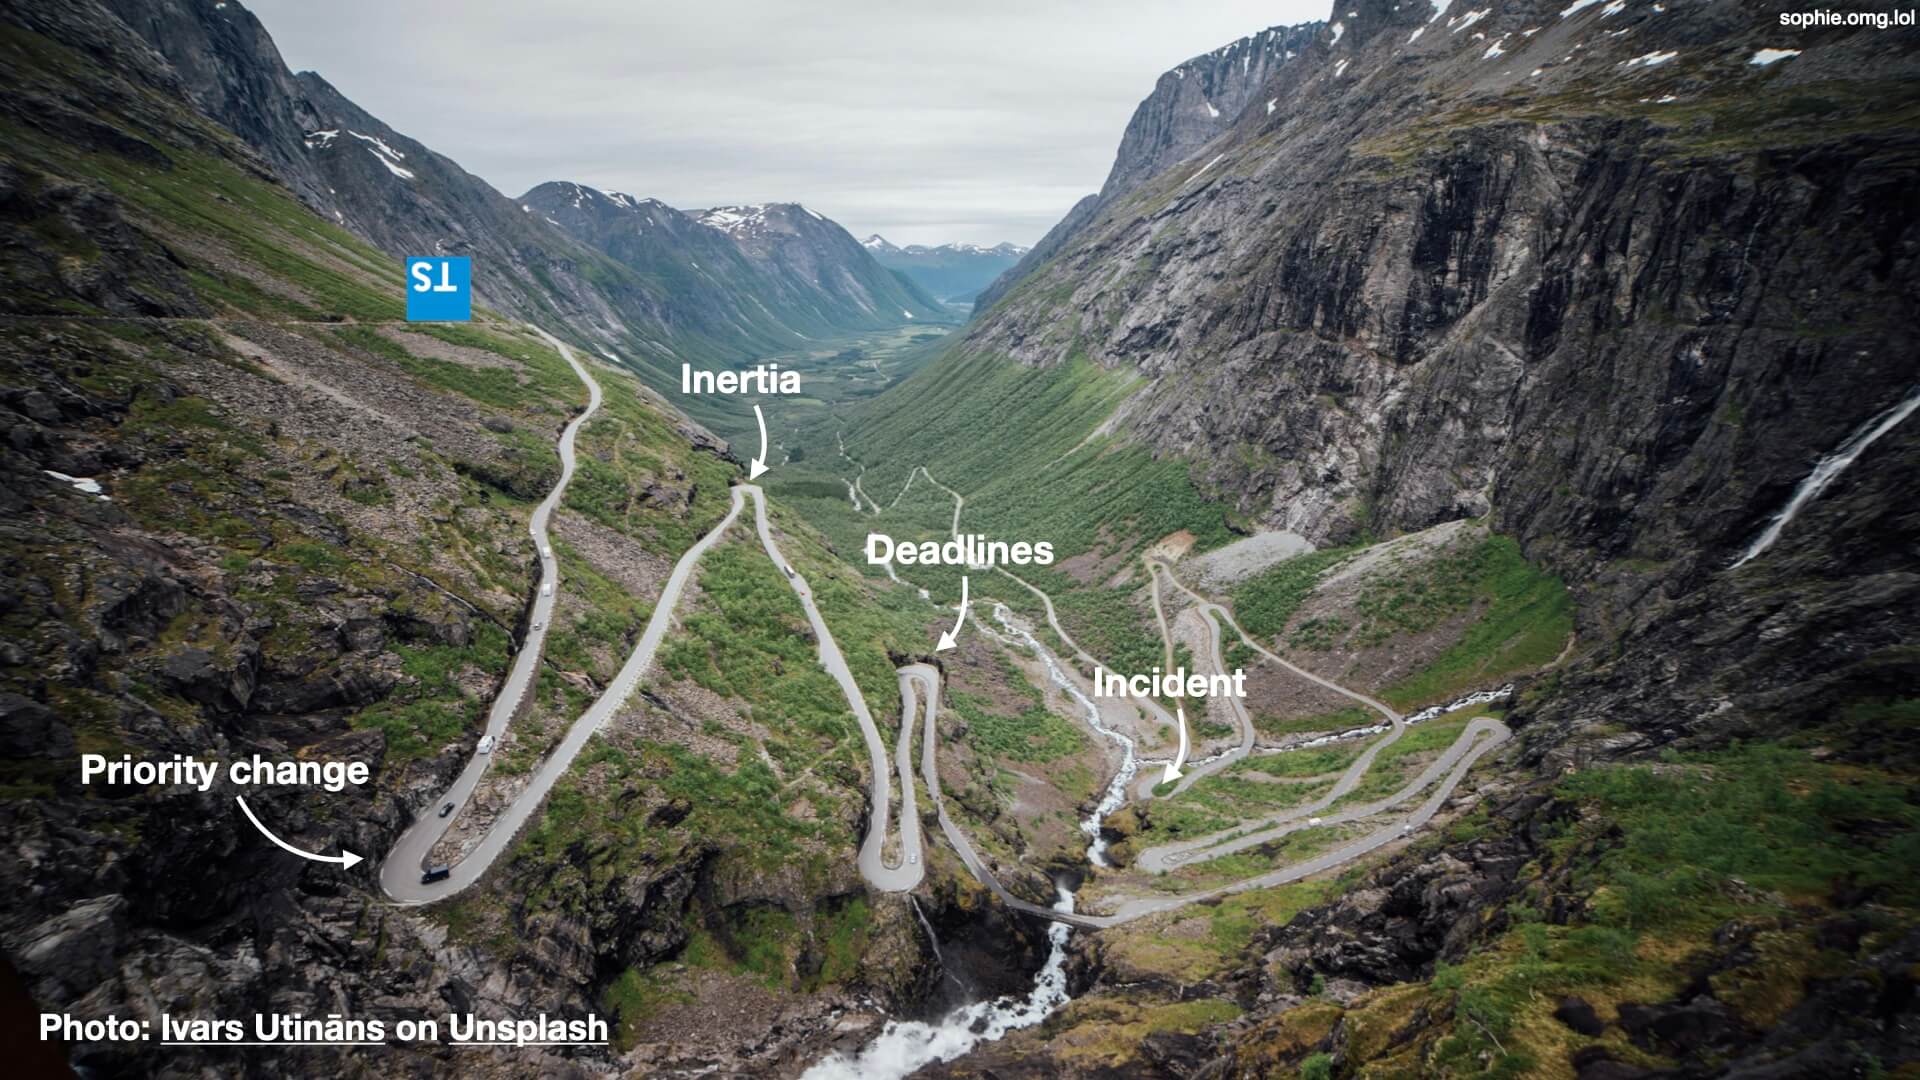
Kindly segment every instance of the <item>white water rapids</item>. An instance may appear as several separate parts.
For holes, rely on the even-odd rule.
[[[1011,613],[1004,605],[995,604],[994,617],[1012,635],[1033,650],[1046,666],[1050,679],[1059,686],[1085,710],[1088,727],[1121,746],[1122,762],[1101,801],[1090,816],[1081,822],[1081,830],[1090,836],[1088,859],[1096,867],[1110,867],[1104,855],[1107,845],[1102,835],[1101,823],[1125,802],[1127,789],[1140,767],[1135,744],[1131,738],[1109,727],[1102,722],[1098,708],[1066,675],[1057,658],[1026,630],[1013,621]]]
[[[1920,386],[1917,386],[1901,401],[1868,420],[1834,451],[1823,457],[1796,489],[1788,502],[1729,569],[1737,568],[1763,553],[1778,539],[1785,527],[1804,506],[1816,498],[1871,444],[1900,423],[1920,407]]]
[[[1057,921],[1048,927],[1049,953],[1029,992],[1023,997],[1011,995],[960,1006],[935,1022],[889,1020],[879,1036],[855,1053],[834,1053],[806,1070],[801,1080],[897,1080],[933,1063],[952,1060],[987,1042],[998,1040],[1010,1032],[1038,1024],[1069,1001],[1065,970],[1065,946],[1072,929]],[[1095,866],[1107,866],[1100,823],[1124,802],[1127,788],[1139,766],[1134,741],[1102,723],[1096,706],[1066,675],[1055,656],[1018,624],[1004,605],[995,604],[994,617],[1011,636],[1031,648],[1047,667],[1050,678],[1085,710],[1090,728],[1121,745],[1124,760],[1101,801],[1080,827],[1092,838],[1087,855]],[[1073,912],[1074,894],[1059,885],[1054,910]]]
[[[808,1068],[801,1080],[899,1080],[928,1065],[957,1058],[982,1043],[997,1040],[1011,1031],[1036,1025],[1068,1001],[1064,946],[1071,931],[1065,923],[1049,923],[1050,952],[1029,993],[1023,997],[1008,996],[961,1006],[936,1022],[889,1021],[880,1035],[854,1054],[836,1053]],[[1062,888],[1053,907],[1061,911],[1073,911],[1073,894]]]

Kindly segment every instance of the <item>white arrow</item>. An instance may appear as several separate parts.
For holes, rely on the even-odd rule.
[[[768,437],[763,414],[760,407],[757,403],[753,408],[758,425],[760,441],[760,451],[750,464],[749,480],[754,480],[768,470],[765,460],[768,446]]]
[[[953,629],[942,633],[935,651],[943,651],[956,647],[956,636],[964,623],[968,604],[968,578],[963,573],[962,580],[962,594],[959,607],[959,614]]]
[[[339,856],[327,856],[308,852],[293,846],[282,840],[267,829],[254,814],[242,796],[236,796],[236,800],[247,817],[261,833],[280,848],[306,859],[319,862],[338,862],[342,869],[348,869],[363,861],[362,857],[343,848]]]
[[[1179,728],[1179,740],[1176,758],[1166,766],[1163,782],[1171,782],[1179,780],[1183,775],[1179,768],[1187,759],[1189,752],[1189,736],[1183,708],[1176,706],[1176,712]]]

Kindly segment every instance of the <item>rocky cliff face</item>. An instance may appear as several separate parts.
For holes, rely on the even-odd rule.
[[[1071,240],[1102,206],[1109,205],[1146,181],[1190,157],[1236,123],[1243,113],[1256,104],[1269,114],[1279,107],[1278,99],[1259,96],[1282,67],[1314,49],[1322,37],[1320,23],[1269,28],[1192,59],[1161,75],[1151,93],[1136,109],[1124,133],[1114,163],[1100,191],[1082,200],[1017,264],[978,295],[979,310],[991,307],[1017,281],[1042,265]]]
[[[1913,201],[1920,34],[1876,29],[1783,30],[1780,4],[1407,3],[1343,3],[1228,127],[1202,146],[1078,207],[975,321],[950,363],[1050,369],[1080,360],[1142,377],[1107,426],[1190,467],[1200,485],[1260,522],[1335,543],[1480,516],[1571,582],[1581,643],[1564,669],[1526,689],[1510,713],[1532,789],[1493,802],[1503,840],[1460,837],[1394,861],[1264,936],[1259,949],[1202,983],[1175,980],[1160,989],[1175,1000],[1230,998],[1248,1017],[1093,1057],[1097,1018],[1151,984],[1123,964],[1107,968],[1076,1021],[955,1064],[950,1075],[1277,1075],[1317,1056],[1327,1075],[1430,1074],[1472,1045],[1479,1060],[1593,1076],[1817,1075],[1843,1061],[1910,1060],[1908,987],[1904,930],[1865,940],[1842,931],[1876,902],[1836,873],[1803,908],[1725,890],[1772,915],[1669,930],[1687,958],[1669,985],[1611,990],[1603,1008],[1572,995],[1541,1031],[1510,1028],[1475,983],[1531,934],[1496,913],[1518,909],[1555,929],[1604,922],[1605,892],[1588,873],[1621,838],[1605,812],[1547,799],[1538,790],[1598,765],[1749,739],[1810,743],[1844,766],[1911,770],[1898,706],[1920,674],[1920,521],[1900,490],[1920,460],[1920,425],[1895,424],[1790,520],[1763,554],[1734,568],[1819,463],[1913,395],[1920,210]],[[1784,965],[1768,949],[1834,936],[1832,980]],[[1771,978],[1781,999],[1761,1009],[1738,988]],[[1567,829],[1596,837],[1568,863]],[[1694,822],[1667,815],[1659,827],[1684,834]],[[1818,841],[1837,851],[1849,826]]]
[[[622,965],[651,963],[685,944],[692,894],[711,887],[709,850],[697,845],[647,863],[560,913],[507,892],[498,937],[475,937],[459,911],[394,908],[379,892],[376,868],[399,834],[468,760],[538,580],[526,509],[560,474],[553,439],[588,395],[571,366],[530,331],[487,314],[457,328],[400,322],[396,260],[294,197],[265,151],[204,115],[188,84],[270,99],[284,84],[236,86],[172,65],[104,7],[0,5],[0,112],[11,133],[0,153],[0,308],[0,705],[0,826],[12,855],[0,869],[0,950],[36,1006],[85,1018],[345,1013],[388,1021],[468,1010],[492,1018],[615,1013],[605,994]],[[567,590],[571,627],[557,626],[530,712],[577,717],[575,701],[637,637],[634,582],[719,518],[738,464],[624,373],[601,366],[602,414],[580,432],[581,473],[556,517],[556,549],[596,592]],[[81,783],[81,753],[166,760],[321,759],[365,763],[371,780],[345,789]],[[352,1051],[306,1046],[235,1052],[134,1042],[48,1047],[93,1076],[185,1075],[236,1069],[303,1075],[339,1071]],[[285,152],[334,156],[313,179],[402,185],[441,176],[442,163],[339,105],[340,132]],[[472,1051],[456,1061],[429,1045],[381,1052],[383,1073],[567,1076],[618,1071],[617,1052]],[[872,951],[840,949],[832,991],[911,1001],[924,982],[916,928],[896,909]],[[512,880],[539,884],[579,875],[592,850],[529,857]],[[361,855],[352,868],[303,860],[273,847],[236,807],[239,794],[275,834],[306,851]],[[756,895],[804,914],[821,896],[806,881],[775,879]],[[805,1037],[830,1039],[836,1018],[816,1003]],[[785,1037],[755,1032],[741,1039],[779,1050]]]
[[[104,6],[114,14],[86,32],[105,52],[127,51],[134,40],[164,59],[166,74],[205,115],[238,135],[307,205],[396,257],[435,254],[472,256],[476,298],[522,319],[557,311],[583,332],[642,356],[659,357],[672,350],[737,357],[798,344],[797,332],[812,335],[934,317],[938,306],[868,261],[843,230],[792,225],[826,261],[790,257],[738,277],[713,264],[697,265],[700,247],[655,246],[630,265],[605,254],[591,239],[555,224],[558,214],[531,213],[526,204],[544,200],[543,188],[517,202],[359,107],[315,72],[290,73],[262,24],[238,2],[216,5],[170,0],[113,0]]]
[[[553,228],[528,216],[484,181],[366,112],[315,72],[291,73],[260,21],[236,1],[219,6],[173,0],[113,0],[91,32],[109,53],[126,47],[110,34],[122,25],[165,61],[164,69],[201,112],[240,137],[308,206],[396,257],[442,254],[473,257],[476,299],[523,318],[558,308],[581,325],[611,339],[630,326],[657,328],[664,316],[664,298]]]
[[[1107,204],[1194,155],[1220,134],[1232,128],[1251,106],[1261,105],[1261,115],[1271,114],[1280,104],[1278,97],[1261,98],[1262,92],[1286,65],[1315,50],[1325,40],[1320,23],[1270,28],[1191,59],[1160,76],[1152,92],[1136,109],[1123,134],[1113,166],[1097,197]]]
[[[1726,588],[1786,569],[1720,573],[1820,456],[1912,387],[1912,328],[1895,316],[1915,301],[1908,128],[1919,56],[1913,36],[1865,30],[1786,41],[1771,14],[1737,4],[1693,4],[1684,20],[1647,6],[1511,3],[1473,11],[1378,3],[1347,5],[1296,60],[1280,64],[1252,108],[1198,153],[1099,207],[1054,256],[975,323],[962,349],[1046,367],[1079,355],[1149,377],[1118,413],[1130,437],[1193,461],[1205,484],[1261,521],[1329,541],[1489,513],[1537,556],[1593,588],[1601,560],[1631,561],[1630,584],[1584,608],[1591,632],[1613,633],[1656,580],[1673,592]],[[1908,451],[1894,438],[1854,464],[1862,531],[1882,526],[1890,559],[1911,534],[1878,497]],[[1836,536],[1811,520],[1782,540],[1776,568],[1800,545],[1817,561],[1834,558]],[[1884,569],[1897,596],[1908,588],[1891,563],[1847,563],[1847,573]],[[1763,49],[1799,44],[1803,52],[1769,62]]]

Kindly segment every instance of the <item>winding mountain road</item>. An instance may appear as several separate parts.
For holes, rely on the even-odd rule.
[[[1408,817],[1321,854],[1257,876],[1210,889],[1167,898],[1128,899],[1121,902],[1107,925],[1116,925],[1151,914],[1244,891],[1282,885],[1337,868],[1410,834],[1432,820],[1476,762],[1511,737],[1506,726],[1488,718],[1479,718],[1448,752],[1450,756],[1464,744],[1478,740],[1471,751],[1448,762],[1452,770],[1433,792]],[[1429,772],[1436,774],[1447,766],[1438,761],[1417,779],[1376,807],[1385,810],[1416,793]],[[1257,840],[1265,843],[1283,832]],[[1479,734],[1491,732],[1490,738],[1479,739]],[[1357,820],[1361,815],[1357,810],[1349,820]]]
[[[903,715],[903,732],[911,723],[918,705],[924,720],[921,748],[922,774],[942,832],[964,866],[1006,906],[1042,918],[1088,929],[1098,929],[1107,924],[1098,917],[1062,911],[1023,900],[1006,890],[975,850],[966,834],[947,814],[938,772],[937,757],[937,714],[941,673],[931,665],[916,662],[898,669]]]
[[[1407,731],[1404,716],[1382,702],[1306,670],[1271,652],[1239,627],[1230,610],[1186,587],[1163,560],[1148,560],[1155,609],[1169,653],[1172,645],[1160,597],[1159,574],[1196,602],[1210,630],[1211,659],[1218,671],[1225,671],[1222,620],[1257,651],[1286,670],[1379,712],[1392,727],[1387,735],[1366,748],[1319,801],[1204,837],[1144,850],[1135,865],[1154,874],[1269,843],[1301,829],[1335,826],[1379,816],[1431,786],[1435,790],[1406,817],[1321,854],[1242,881],[1174,896],[1123,898],[1111,914],[1064,912],[1021,899],[1005,888],[946,810],[937,765],[940,670],[927,663],[912,663],[897,669],[903,713],[897,760],[910,814],[912,783],[905,770],[914,712],[921,712],[921,773],[943,835],[968,871],[1011,909],[1085,929],[1101,929],[1241,891],[1276,886],[1331,870],[1405,837],[1432,819],[1479,759],[1511,738],[1507,726],[1489,717],[1476,718],[1442,754],[1393,795],[1318,819],[1312,816],[1348,795],[1364,778],[1377,756]],[[1241,736],[1236,748],[1190,771],[1172,792],[1177,795],[1196,780],[1252,753],[1255,727],[1243,703],[1233,698]],[[1099,665],[1061,626],[1049,594],[1002,568],[1000,572],[1038,597],[1054,632],[1085,664]],[[957,536],[964,498],[917,465],[906,484],[918,473],[955,499],[952,533]],[[1177,722],[1151,697],[1136,699],[1171,724]]]
[[[575,443],[579,430],[598,410],[603,400],[601,387],[567,345],[538,327],[528,326],[561,354],[588,389],[589,404],[564,427],[557,444],[562,467],[558,482],[531,514],[529,527],[542,570],[529,618],[528,632],[491,707],[483,734],[497,742],[535,682],[558,593],[558,567],[550,552],[548,526],[576,469]],[[477,752],[447,791],[429,805],[436,808],[453,802],[455,811],[443,817],[437,813],[417,820],[392,848],[381,868],[381,883],[389,896],[403,903],[419,903],[445,894],[449,889],[428,890],[418,882],[428,855],[462,810],[492,761],[492,754]],[[471,854],[460,867],[473,861]]]
[[[1231,885],[1176,896],[1126,899],[1112,915],[1065,912],[1020,899],[1005,889],[946,812],[937,767],[939,669],[921,662],[897,669],[903,711],[891,769],[877,725],[804,577],[792,568],[774,539],[764,492],[754,484],[735,485],[727,515],[677,560],[635,648],[605,691],[576,721],[477,845],[436,883],[421,881],[426,859],[453,819],[436,815],[417,820],[392,847],[381,867],[382,888],[399,904],[420,904],[449,897],[478,881],[542,807],[544,800],[590,739],[637,688],[672,624],[674,611],[701,558],[722,538],[751,498],[760,542],[798,597],[818,645],[818,661],[840,687],[866,742],[871,777],[867,828],[857,855],[858,870],[872,887],[897,893],[918,887],[926,873],[912,765],[915,718],[921,719],[921,771],[942,832],[966,868],[1012,909],[1083,928],[1099,929],[1244,889],[1265,887],[1323,872],[1393,841],[1430,820],[1475,762],[1510,736],[1503,724],[1478,718],[1447,751],[1400,791],[1378,802],[1348,809],[1317,825],[1343,824],[1383,813],[1440,780],[1434,792],[1409,818],[1310,859]],[[1201,838],[1147,850],[1139,858],[1141,868],[1158,872],[1273,841],[1307,825],[1304,819],[1353,791],[1376,756],[1406,729],[1400,715],[1379,702],[1296,667],[1260,646],[1234,622],[1230,611],[1188,590],[1163,563],[1153,575],[1158,610],[1158,572],[1199,603],[1212,631],[1213,662],[1223,670],[1220,618],[1259,651],[1283,667],[1382,712],[1394,730],[1365,751],[1319,802],[1234,828],[1231,835]],[[502,734],[534,678],[555,598],[557,567],[543,554],[541,588],[535,600],[531,631],[490,713],[486,734]],[[562,479],[534,512],[530,529],[542,553],[547,549],[547,525],[575,468],[574,436],[601,401],[600,388],[564,344],[541,331],[590,387],[590,407],[568,424],[560,439]],[[491,760],[478,752],[447,793],[430,805],[465,805]],[[1086,662],[1096,662],[1063,631],[1048,594],[1008,573],[1040,598],[1056,634]],[[896,777],[901,786],[898,816],[900,859],[890,864],[887,858]],[[1240,755],[1250,752],[1253,726],[1243,710]],[[954,528],[957,533],[963,498],[918,469],[955,499]],[[1155,701],[1139,699],[1168,722],[1174,722]]]
[[[814,603],[809,585],[785,560],[771,534],[763,491],[753,484],[733,486],[728,515],[677,560],[636,646],[604,693],[573,723],[563,741],[540,763],[526,787],[492,825],[478,845],[451,867],[447,879],[423,883],[424,860],[451,823],[451,818],[423,817],[404,832],[381,866],[381,884],[390,898],[406,905],[441,900],[474,884],[509,846],[522,827],[537,815],[548,793],[600,727],[618,712],[639,684],[674,621],[673,613],[700,559],[722,538],[750,497],[753,501],[758,533],[768,556],[781,568],[801,602],[819,644],[819,662],[839,684],[859,724],[869,751],[872,781],[869,825],[858,856],[859,868],[871,885],[883,891],[906,891],[918,885],[925,874],[905,737],[898,761],[904,784],[900,830],[904,859],[889,867],[883,855],[888,830],[890,778],[883,741],[846,662]],[[449,800],[463,805],[487,767],[489,755],[477,755],[449,792],[432,806]],[[498,714],[498,729],[490,720],[489,734],[499,734],[513,710]],[[516,671],[531,653],[525,649],[515,663]],[[570,442],[565,460],[572,462]]]
[[[1505,725],[1489,718],[1477,718],[1445,754],[1392,796],[1322,819],[1322,827],[1370,818],[1406,801],[1446,773],[1438,787],[1405,818],[1321,854],[1254,877],[1221,886],[1172,896],[1123,899],[1112,914],[1064,912],[1020,899],[1005,888],[971,844],[963,829],[947,815],[937,765],[937,717],[940,674],[933,666],[917,662],[898,669],[904,718],[911,718],[918,708],[924,721],[921,743],[922,774],[942,832],[966,869],[1008,907],[1044,919],[1092,930],[1114,927],[1147,916],[1242,891],[1279,885],[1328,871],[1402,838],[1432,819],[1478,760],[1511,737]],[[1311,811],[1304,807],[1292,814],[1302,820],[1225,844],[1207,854],[1207,858],[1273,841],[1297,829],[1310,828],[1304,819]],[[1350,791],[1364,770],[1326,799],[1328,804]]]
[[[1376,756],[1393,741],[1392,737],[1375,742],[1345,770],[1329,791],[1314,802],[1289,809],[1254,822],[1242,822],[1220,833],[1147,849],[1138,856],[1136,866],[1156,874],[1269,843],[1302,828],[1336,825],[1378,815],[1407,800],[1457,764],[1484,734],[1496,744],[1508,738],[1508,728],[1494,719],[1482,717],[1475,719],[1441,755],[1398,793],[1375,802],[1324,817],[1315,817],[1351,792],[1361,782]]]
[[[911,777],[910,753],[911,737],[910,724],[904,718],[896,757],[902,788],[900,832],[903,858],[897,865],[887,866],[884,854],[889,827],[891,787],[884,743],[859,687],[813,599],[810,586],[783,556],[772,536],[762,490],[753,484],[735,487],[736,501],[741,491],[749,492],[754,500],[758,533],[767,554],[782,570],[800,600],[819,645],[819,661],[840,686],[862,732],[869,754],[871,783],[868,827],[858,854],[858,867],[864,878],[877,889],[894,892],[911,890],[925,877],[919,821]]]
[[[1229,609],[1204,597],[1180,581],[1165,561],[1155,560],[1155,564],[1175,587],[1188,595],[1199,607],[1202,612],[1225,620],[1247,644],[1268,659],[1296,675],[1366,706],[1378,712],[1390,721],[1397,719],[1400,715],[1379,700],[1353,690],[1298,666],[1273,653],[1240,626]]]
[[[1477,758],[1511,736],[1505,725],[1489,718],[1476,719],[1414,782],[1388,799],[1321,819],[1314,817],[1350,793],[1362,780],[1379,754],[1400,739],[1407,729],[1403,715],[1378,700],[1294,665],[1269,650],[1241,628],[1228,608],[1211,601],[1183,584],[1164,561],[1151,561],[1156,590],[1160,574],[1194,601],[1210,625],[1214,657],[1219,657],[1222,619],[1248,644],[1267,659],[1301,677],[1365,705],[1385,716],[1391,730],[1373,743],[1347,767],[1325,795],[1311,803],[1289,809],[1206,836],[1143,850],[1136,860],[1137,867],[1157,874],[1271,842],[1301,828],[1341,824],[1379,814],[1411,797],[1461,761],[1466,763],[1449,779],[1448,792]],[[1173,793],[1178,794],[1202,772],[1196,769]],[[1216,769],[1234,758],[1230,754],[1211,763]],[[1239,756],[1251,752],[1250,739]],[[1489,742],[1476,746],[1484,735]]]
[[[1229,694],[1225,700],[1236,721],[1239,737],[1238,745],[1206,761],[1188,766],[1168,796],[1181,794],[1198,781],[1251,754],[1255,739],[1254,723],[1243,699]],[[1173,671],[1173,640],[1169,624],[1164,612],[1159,579],[1163,571],[1172,581],[1172,570],[1158,561],[1148,560],[1153,608],[1161,631],[1166,658],[1164,670]],[[1210,658],[1215,673],[1229,674],[1221,643],[1222,635],[1219,622],[1206,604],[1199,608],[1209,632]],[[1163,782],[1149,775],[1143,787],[1143,797],[1152,797],[1152,788]]]

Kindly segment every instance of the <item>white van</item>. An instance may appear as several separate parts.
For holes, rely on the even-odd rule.
[[[549,582],[542,585],[541,596],[552,596],[554,588],[553,583]]]
[[[491,735],[485,735],[480,741],[478,745],[478,753],[485,755],[491,753],[495,745],[495,738]]]
[[[543,545],[541,549],[541,553],[544,558],[551,559],[553,556],[553,551],[551,545]]]

